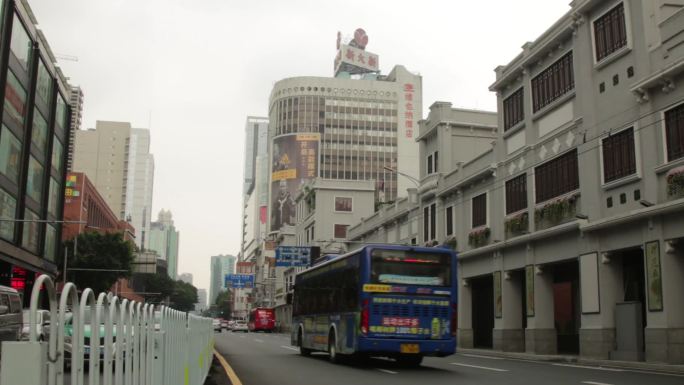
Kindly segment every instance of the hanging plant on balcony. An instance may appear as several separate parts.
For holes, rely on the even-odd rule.
[[[576,196],[571,196],[554,200],[535,210],[535,222],[539,224],[542,220],[546,220],[552,223],[557,223],[559,222],[573,212],[576,201]]]
[[[443,245],[453,250],[456,250],[458,245],[458,242],[456,236],[452,235],[453,236],[449,236],[444,242]]]
[[[438,241],[436,240],[429,240],[431,241],[426,241],[424,245],[426,247],[434,247],[438,245]]]
[[[511,217],[507,218],[505,222],[505,229],[507,233],[519,233],[528,230],[529,219],[529,215],[526,211]]]
[[[475,229],[469,233],[468,238],[468,242],[470,246],[474,247],[478,247],[486,243],[490,235],[490,227],[485,227],[483,228]]]
[[[676,168],[669,171],[666,176],[668,196],[677,196],[684,195],[684,166]]]

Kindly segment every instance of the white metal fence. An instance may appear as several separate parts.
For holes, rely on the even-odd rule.
[[[97,296],[89,287],[79,295],[74,283],[67,283],[58,299],[53,280],[48,275],[42,275],[36,281],[31,295],[29,341],[17,342],[3,342],[0,369],[0,385],[199,385],[203,384],[211,364],[214,341],[212,320],[178,311],[165,306],[156,306],[119,298],[111,293],[102,293]],[[38,341],[36,329],[37,311],[42,293],[47,294],[51,321],[44,341]]]

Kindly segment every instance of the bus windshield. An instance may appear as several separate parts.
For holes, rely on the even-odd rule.
[[[449,286],[451,278],[450,254],[444,253],[432,253],[416,252],[401,250],[379,250],[377,249],[372,251],[371,258],[371,283],[388,284],[421,285],[428,286]]]

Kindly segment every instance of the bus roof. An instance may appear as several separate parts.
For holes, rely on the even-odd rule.
[[[365,249],[372,248],[380,248],[388,250],[400,250],[424,252],[431,252],[454,253],[456,252],[451,249],[436,247],[426,247],[414,245],[401,245],[377,243],[370,243],[372,244],[367,244],[361,247],[321,263],[312,266],[296,274],[295,278],[298,276],[308,272],[317,270],[326,266],[354,255]]]

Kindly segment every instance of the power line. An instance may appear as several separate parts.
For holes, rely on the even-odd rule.
[[[664,121],[664,119],[657,119],[651,123],[634,127],[634,124],[649,116],[659,113],[681,103],[681,100],[669,104],[657,110],[649,112],[639,116],[635,119],[626,122],[619,127],[622,129],[631,125],[635,134],[647,128],[654,127]],[[599,122],[592,126],[588,127],[584,130],[585,136],[582,145],[605,136],[606,130],[603,131],[589,138],[586,138],[586,132],[590,130],[598,127],[609,120],[627,111],[638,108],[638,106],[634,106],[626,109]],[[498,179],[494,178],[493,180],[477,187],[488,189],[486,192],[492,192],[504,188],[507,181],[505,178]],[[590,145],[581,151],[579,151],[579,144],[571,149],[560,154],[561,155],[573,150],[577,149],[577,158],[602,146],[601,140],[594,145]],[[537,163],[521,169],[516,175],[520,175],[547,162]],[[448,207],[455,207],[463,205],[468,201],[462,200],[460,201],[455,201]],[[419,220],[424,217],[423,213],[419,210],[419,214],[411,218]],[[500,182],[504,181],[498,186],[487,188]],[[535,175],[533,171],[528,175],[532,177]],[[607,130],[609,137],[612,129]],[[546,202],[535,202],[535,204]],[[367,231],[362,234],[369,233]]]

